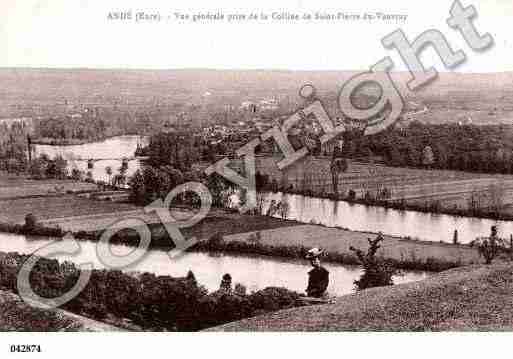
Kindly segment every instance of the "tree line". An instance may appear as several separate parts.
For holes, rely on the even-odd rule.
[[[344,134],[344,144],[342,150],[342,156],[350,158],[380,155],[386,165],[401,167],[419,167],[489,173],[513,173],[513,127],[509,125],[495,125],[423,124],[419,122],[413,122],[407,127],[397,128],[391,128],[372,136],[364,136],[360,133],[348,132]]]

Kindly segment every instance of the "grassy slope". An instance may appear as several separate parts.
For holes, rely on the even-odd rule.
[[[102,323],[61,310],[45,310],[32,307],[21,300],[18,296],[11,293],[0,290],[0,332],[5,331],[16,331],[45,332],[68,331],[118,331],[118,328]]]
[[[509,263],[489,266],[472,266],[453,269],[419,282],[383,288],[375,288],[339,298],[335,304],[296,308],[228,324],[210,330],[219,331],[403,331],[484,330],[513,330],[513,265]]]

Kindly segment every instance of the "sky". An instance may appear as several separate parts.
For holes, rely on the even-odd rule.
[[[490,72],[513,71],[513,40],[509,38],[512,31],[513,0],[461,0],[464,6],[475,5],[479,17],[473,22],[480,33],[491,33],[496,45],[481,53],[475,53],[466,44],[461,35],[446,24],[452,1],[444,0],[414,1],[410,0],[360,0],[356,1],[326,0],[271,0],[248,1],[236,0],[199,1],[137,0],[1,0],[0,9],[4,16],[0,25],[0,67],[101,68],[167,69],[182,68],[249,69],[326,70],[365,70],[388,55],[394,60],[394,70],[406,70],[404,64],[395,50],[386,50],[381,43],[380,39],[397,29],[402,29],[410,40],[429,29],[436,29],[442,32],[455,50],[464,50],[468,61],[455,70],[463,72]],[[175,22],[173,13],[221,12],[225,14],[257,12],[328,13],[368,13],[407,14],[405,22],[381,21],[289,22],[285,21],[218,23]],[[165,20],[159,23],[144,23],[112,21],[107,18],[111,11],[159,12]],[[443,65],[432,49],[423,52],[422,58],[427,65],[434,65],[440,71],[444,70]]]

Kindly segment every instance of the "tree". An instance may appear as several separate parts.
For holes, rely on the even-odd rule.
[[[56,178],[61,179],[67,178],[66,177],[68,173],[67,170],[67,162],[63,157],[59,155],[54,159],[55,167],[55,172]]]
[[[359,291],[361,290],[373,287],[386,286],[393,285],[393,281],[392,277],[397,273],[397,269],[395,268],[389,263],[375,256],[380,247],[379,243],[385,239],[381,233],[373,240],[368,238],[369,248],[366,254],[361,250],[351,246],[349,249],[355,253],[364,270],[364,272],[359,280],[353,281]]]
[[[83,177],[83,172],[81,171],[77,168],[73,168],[72,171],[71,176],[73,180],[78,181],[82,181]]]
[[[402,166],[404,163],[404,159],[402,154],[401,153],[398,149],[396,145],[392,145],[389,150],[388,155],[387,164],[393,166]]]
[[[120,166],[119,172],[122,173],[126,174],[129,165],[128,160],[127,158],[123,158],[122,161],[121,168]]]
[[[446,167],[448,162],[448,157],[447,148],[441,143],[439,143],[435,148],[434,158],[436,158],[437,167],[441,169],[447,168]]]
[[[422,164],[426,167],[430,168],[434,163],[435,161],[433,151],[431,147],[432,146],[427,145],[429,146],[425,146],[422,153]]]
[[[474,187],[470,193],[470,196],[467,201],[467,205],[469,210],[471,210],[472,213],[476,214],[481,207],[482,206],[481,201],[481,196],[479,190],[475,188]]]
[[[119,169],[119,173],[116,177],[118,178],[115,178],[116,184],[117,185],[123,186],[125,185],[127,180],[128,162],[126,159],[123,159],[121,167]]]
[[[16,158],[9,158],[7,161],[7,171],[10,173],[15,172],[13,173],[19,174],[22,170],[23,172],[23,162]]]
[[[126,181],[126,178],[120,174],[115,174],[112,180],[112,185],[117,187],[118,186],[124,186]]]
[[[169,186],[168,191],[170,191],[176,187],[184,183],[185,181],[185,177],[183,173],[179,170],[171,166],[165,166],[161,169],[168,175],[169,179]]]
[[[29,232],[33,231],[36,227],[37,227],[38,223],[36,216],[31,213],[30,213],[25,216],[25,222],[24,229]]]
[[[338,157],[339,158],[333,157],[330,167],[330,170],[332,178],[333,192],[338,195],[338,182],[340,174],[346,172],[348,168],[348,162],[346,158]]]
[[[407,166],[414,166],[412,167],[418,166],[421,160],[421,154],[419,150],[413,145],[408,145],[407,148]]]
[[[148,195],[147,195],[145,183],[144,176],[141,170],[137,170],[134,174],[129,180],[130,193],[129,197],[130,201],[140,205],[144,205],[147,204]]]
[[[210,191],[212,195],[213,206],[222,207],[224,206],[223,199],[223,192],[228,188],[233,185],[226,179],[217,173],[214,173],[207,177],[206,184],[207,187]]]
[[[109,184],[112,184],[111,180],[112,172],[113,174],[112,168],[111,166],[107,166],[105,169],[105,171],[109,178]]]
[[[45,161],[40,157],[32,160],[29,166],[29,173],[32,178],[37,179],[43,179],[45,176],[47,162]]]
[[[485,264],[489,265],[500,253],[505,247],[503,240],[498,237],[497,232],[497,227],[492,225],[491,229],[491,233],[490,237],[479,238],[471,242],[471,246],[476,246],[480,255],[485,259]]]
[[[46,175],[48,178],[63,179],[67,176],[67,161],[60,156],[56,156],[53,160],[48,160],[48,162],[46,168]]]
[[[497,216],[502,208],[503,208],[504,204],[503,200],[505,193],[504,189],[504,185],[500,183],[493,183],[488,186],[487,191],[489,196],[490,202],[490,208]]]
[[[227,294],[231,294],[232,292],[232,278],[230,274],[227,273],[223,275],[220,286],[219,291]]]
[[[458,244],[458,232],[459,231],[455,230],[453,236],[453,244],[456,244],[454,245]]]

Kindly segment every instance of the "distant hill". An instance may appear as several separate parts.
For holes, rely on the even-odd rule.
[[[179,104],[196,104],[214,107],[224,105],[239,105],[242,101],[270,98],[293,102],[299,101],[298,92],[300,87],[306,83],[312,83],[318,90],[318,94],[328,102],[336,103],[337,95],[342,83],[359,72],[353,71],[210,70],[150,70],[32,69],[0,69],[0,117],[14,117],[44,115],[50,113],[57,113],[70,106],[80,104],[95,106],[173,106]],[[472,116],[474,111],[496,112],[496,116],[490,119],[477,113],[477,122],[503,120],[513,109],[513,73],[462,74],[458,73],[440,73],[439,78],[415,93],[406,90],[406,83],[411,75],[405,72],[395,72],[392,76],[403,94],[408,99],[426,106],[436,114],[441,110],[457,110],[465,117]],[[451,113],[449,119],[443,117],[440,121],[451,120],[459,115]],[[437,121],[435,117],[428,115],[427,122]]]

